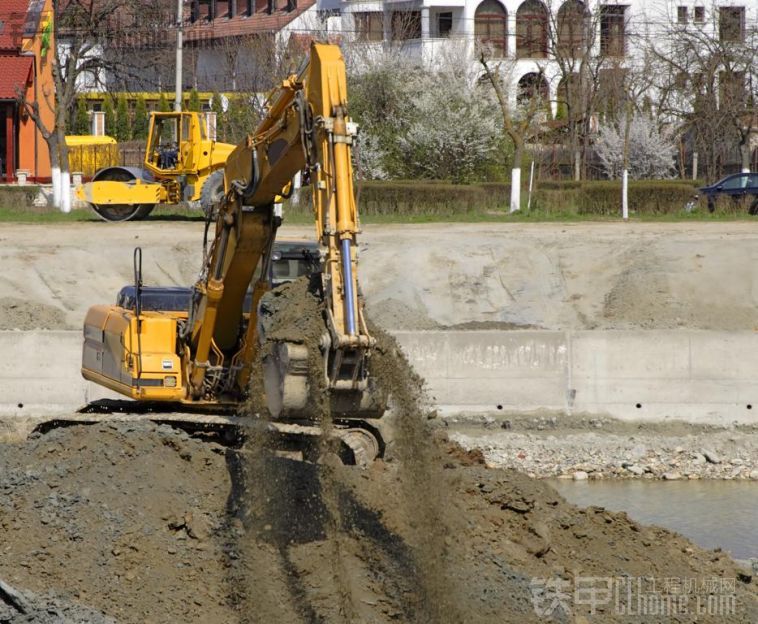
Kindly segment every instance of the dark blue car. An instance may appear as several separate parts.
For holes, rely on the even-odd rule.
[[[745,198],[752,197],[753,199],[750,205],[749,212],[752,215],[758,215],[758,173],[753,172],[730,175],[711,185],[699,189],[700,192],[706,196],[708,204],[708,208],[711,213],[715,210],[715,202],[717,197],[722,195],[731,197],[736,201]]]

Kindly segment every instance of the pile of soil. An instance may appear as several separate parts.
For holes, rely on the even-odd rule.
[[[224,622],[539,622],[531,601],[533,579],[559,578],[569,582],[578,577],[736,578],[737,613],[733,616],[700,616],[697,622],[754,622],[758,616],[756,582],[743,575],[723,552],[700,550],[685,539],[663,529],[643,527],[623,515],[598,508],[576,509],[547,485],[516,472],[486,468],[476,454],[468,454],[437,435],[430,438],[433,485],[427,500],[410,501],[402,462],[376,462],[368,469],[301,462],[262,453],[263,468],[251,474],[250,449],[227,447],[158,425],[121,424],[61,428],[21,444],[0,448],[0,578],[15,587],[40,593],[51,592],[125,623]],[[419,533],[429,527],[428,505],[434,505],[436,534],[425,540]],[[594,622],[623,622],[607,604]]]
[[[0,581],[0,623],[7,624],[21,624],[25,623],[46,624],[75,624],[79,623],[94,624],[116,624],[113,619],[91,609],[75,604],[51,594],[40,596],[31,592],[18,590],[4,582]]]

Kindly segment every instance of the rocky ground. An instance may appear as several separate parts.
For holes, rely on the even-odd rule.
[[[446,424],[450,429],[450,437],[466,449],[481,449],[488,466],[520,470],[533,477],[572,478],[576,480],[593,479],[633,478],[676,480],[685,479],[730,479],[758,481],[758,425],[724,427],[676,422],[655,423],[618,421],[607,417],[547,414],[539,415],[510,414],[496,417],[452,418]]]
[[[0,448],[0,606],[0,622],[55,623],[296,622],[475,622],[541,622],[534,608],[547,608],[545,588],[561,586],[566,606],[552,613],[554,622],[639,622],[620,614],[609,597],[598,602],[594,616],[579,590],[594,578],[724,578],[730,584],[697,592],[732,592],[736,598],[734,614],[725,617],[684,615],[654,620],[662,622],[754,622],[758,616],[758,584],[721,552],[701,550],[683,538],[662,529],[637,525],[623,514],[597,508],[579,509],[565,502],[551,487],[515,471],[487,468],[479,457],[444,441],[422,443],[421,454],[431,461],[415,465],[399,461],[377,462],[370,469],[300,462],[265,454],[251,464],[251,447],[227,446],[212,438],[196,438],[163,425],[125,423],[58,428],[20,444]],[[27,614],[20,613],[4,588],[26,591]]]

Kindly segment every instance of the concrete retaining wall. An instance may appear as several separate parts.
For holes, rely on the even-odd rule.
[[[443,413],[549,410],[606,414],[625,419],[663,420],[668,418],[710,423],[758,422],[758,332],[666,331],[481,331],[400,331],[395,334],[417,371],[427,379],[430,392]],[[44,416],[72,411],[94,399],[117,396],[80,378],[81,336],[78,331],[0,331],[0,417]]]
[[[81,332],[75,331],[41,331],[0,331],[0,414],[8,416],[46,415],[64,413],[85,405],[92,400],[116,395],[83,379],[80,374],[82,342]]]
[[[397,332],[396,336],[418,372],[426,378],[432,395],[443,412],[477,412],[549,410],[606,414],[619,418],[650,420],[677,419],[702,423],[758,422],[758,334],[753,332],[734,332],[667,330],[633,331],[484,331],[417,332]]]

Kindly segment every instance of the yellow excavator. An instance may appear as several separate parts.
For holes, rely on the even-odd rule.
[[[182,203],[207,211],[223,196],[224,187],[223,170],[226,160],[236,146],[209,139],[202,117],[197,112],[152,112],[150,118],[149,133],[142,167],[110,166],[97,171],[91,181],[77,187],[75,194],[78,201],[89,204],[103,220],[115,222],[144,219],[157,205]]]
[[[213,212],[215,231],[200,276],[188,295],[172,297],[171,289],[149,289],[142,286],[140,251],[135,249],[135,282],[114,306],[97,305],[89,309],[85,319],[82,374],[87,379],[141,402],[162,402],[189,411],[218,413],[238,410],[247,397],[253,376],[263,383],[269,416],[265,426],[285,436],[317,436],[324,432],[318,416],[310,411],[314,394],[326,390],[333,423],[329,431],[355,461],[369,461],[383,452],[386,438],[385,400],[369,376],[368,361],[376,342],[368,330],[358,287],[356,253],[359,224],[354,195],[351,152],[358,128],[348,117],[345,63],[338,46],[314,43],[303,69],[283,81],[269,96],[267,115],[252,134],[236,147],[225,163],[225,194]],[[269,288],[276,233],[281,220],[275,205],[289,190],[293,176],[301,170],[310,183],[320,255],[314,275],[323,304],[323,335],[316,355],[300,342],[268,342],[262,368],[256,365],[264,338],[258,303]],[[323,387],[313,381],[312,357],[323,363]]]

